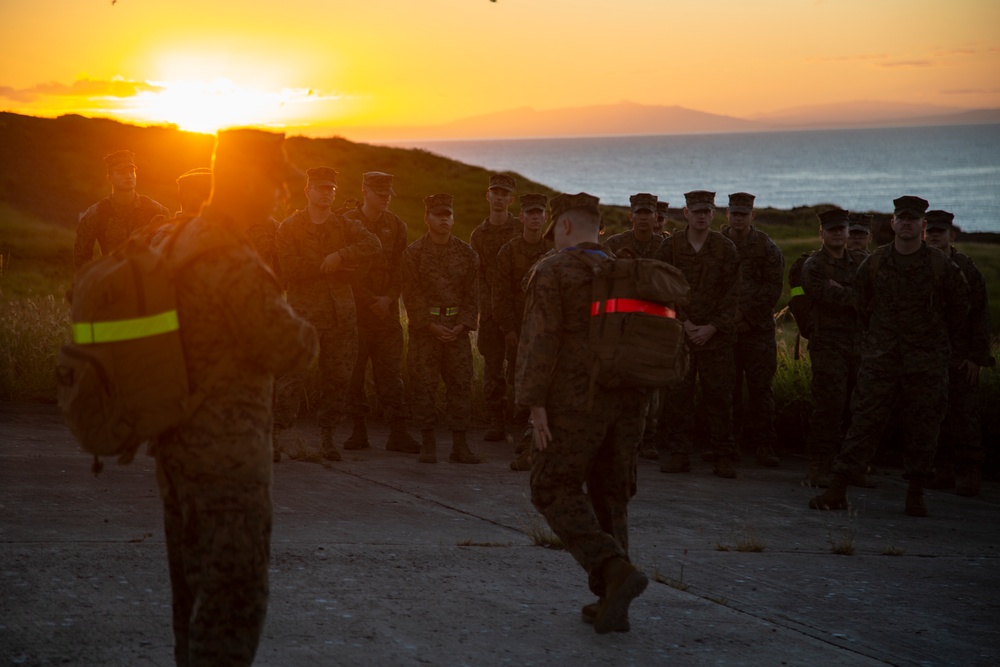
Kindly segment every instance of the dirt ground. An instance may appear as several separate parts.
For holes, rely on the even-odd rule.
[[[654,581],[631,608],[631,632],[600,636],[579,619],[579,606],[591,601],[584,573],[566,552],[535,546],[533,538],[544,526],[528,501],[528,475],[509,471],[506,443],[483,443],[479,432],[469,439],[489,459],[483,466],[419,465],[413,455],[389,453],[379,447],[352,453],[331,467],[285,459],[276,469],[270,607],[256,665],[997,665],[1000,660],[1000,484],[989,481],[978,499],[929,491],[930,518],[916,520],[901,513],[906,486],[895,469],[878,470],[878,489],[851,489],[852,512],[823,513],[806,509],[811,490],[800,485],[806,461],[786,455],[779,470],[759,468],[745,458],[737,480],[720,480],[699,460],[690,474],[664,475],[653,461],[640,461],[638,494],[631,507],[632,558]],[[153,461],[142,455],[130,466],[109,465],[96,479],[52,406],[0,403],[0,665],[172,665],[172,641],[166,557]],[[833,547],[854,547],[854,555],[834,555]],[[299,431],[307,442],[318,434],[307,425]],[[376,427],[372,441],[383,442],[386,430]]]

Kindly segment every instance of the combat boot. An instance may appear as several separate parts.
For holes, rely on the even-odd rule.
[[[780,462],[770,445],[763,445],[758,448],[755,457],[756,464],[766,467],[780,467]]]
[[[660,471],[666,473],[684,473],[690,471],[690,463],[688,455],[681,452],[675,452],[670,454],[666,461],[661,464]]]
[[[659,460],[659,452],[657,447],[652,438],[648,439],[644,438],[641,445],[639,455],[643,458],[651,460]]]
[[[385,447],[387,451],[392,451],[406,453],[419,453],[421,450],[421,445],[407,432],[406,425],[406,421],[402,419],[397,419],[390,422],[390,433]]]
[[[487,429],[484,434],[483,439],[487,441],[500,441],[506,438],[506,432],[503,419],[493,418],[491,421]]]
[[[825,492],[810,499],[808,504],[811,509],[826,510],[841,510],[848,509],[848,502],[846,494],[846,490],[848,485],[848,476],[839,472],[834,474],[830,481],[829,486]]]
[[[369,447],[368,435],[365,416],[360,415],[353,418],[353,428],[350,436],[344,445],[344,450],[361,450]]]
[[[603,602],[603,598],[595,602],[584,605],[581,610],[581,617],[584,622],[592,625],[596,619],[600,606]],[[622,632],[628,632],[630,629],[629,619],[626,617],[623,623],[616,628],[615,631]]]
[[[713,470],[713,474],[722,478],[733,479],[738,476],[731,457],[723,455],[716,458]]]
[[[971,497],[977,496],[980,492],[981,488],[982,478],[981,467],[975,464],[961,469],[957,472],[956,481],[955,493],[960,496]]]
[[[273,463],[278,463],[281,461],[282,449],[281,450],[280,435],[282,429],[275,427],[272,430]]]
[[[321,429],[321,439],[320,452],[323,458],[329,461],[341,461],[342,457],[341,453],[338,449],[334,440],[335,429],[331,427],[325,427]]]
[[[944,464],[936,468],[934,476],[923,486],[927,489],[939,490],[952,489],[956,487],[956,476],[953,467],[949,464]]]
[[[483,462],[481,458],[470,451],[466,441],[466,431],[453,431],[452,434],[453,443],[452,450],[449,456],[449,460],[454,463],[471,464],[479,464]]]
[[[533,442],[533,428],[528,424],[514,448],[515,459],[510,463],[510,469],[516,471],[527,471],[531,469],[531,453]]]
[[[625,559],[614,556],[602,565],[602,574],[605,584],[605,597],[599,602],[597,614],[593,623],[595,631],[600,634],[616,631],[628,631],[628,612],[631,602],[645,590],[648,584],[648,578]]]
[[[422,441],[418,461],[422,463],[437,463],[435,434],[434,429],[425,429],[421,431]]]
[[[928,509],[924,497],[924,482],[923,478],[911,478],[909,482],[904,510],[907,515],[915,517],[928,517]]]

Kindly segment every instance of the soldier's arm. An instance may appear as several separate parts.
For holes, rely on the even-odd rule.
[[[855,305],[855,293],[851,288],[832,284],[822,265],[822,261],[818,255],[808,259],[803,266],[802,273],[802,289],[810,299],[822,304],[849,307]]]
[[[853,303],[862,321],[863,326],[867,329],[869,325],[874,305],[874,286],[871,275],[870,263],[875,255],[873,254],[865,258],[859,266],[852,287],[853,297]]]
[[[740,305],[744,319],[754,325],[758,325],[773,317],[774,308],[780,296],[784,282],[784,258],[778,246],[769,239],[765,239],[768,249],[763,261],[762,280],[746,303]]]
[[[562,316],[558,281],[550,262],[541,262],[535,267],[528,289],[521,335],[518,348],[515,388],[517,404],[524,406],[546,406],[549,383],[554,371],[561,344]]]
[[[954,358],[963,360],[967,359],[970,351],[967,326],[970,304],[970,295],[969,286],[963,273],[954,262],[950,262],[944,278],[941,293],[945,310],[945,315]]]
[[[673,238],[667,236],[661,242],[657,251],[654,251],[653,258],[664,262],[674,266],[674,261],[672,248]],[[684,306],[678,305],[676,309],[677,320],[681,322],[686,322],[690,319],[686,311]],[[674,267],[680,269],[679,265]]]
[[[81,217],[77,227],[74,245],[74,270],[78,270],[93,258],[94,245],[97,238],[97,206],[93,205]]]
[[[507,333],[513,331],[515,327],[514,300],[511,291],[512,287],[513,257],[512,247],[508,243],[501,248],[497,260],[497,269],[495,279],[492,285],[492,305],[494,317],[503,332]]]
[[[731,332],[734,328],[734,321],[739,302],[741,271],[741,263],[739,254],[732,242],[728,241],[723,263],[715,269],[718,273],[716,285],[717,290],[713,308],[706,324],[712,324],[718,332]]]
[[[479,257],[476,252],[467,250],[458,260],[465,266],[460,265],[455,267],[455,276],[466,276],[461,285],[461,300],[458,317],[456,324],[464,325],[469,332],[478,329],[477,294],[479,290],[478,281],[482,277],[479,268]]]
[[[302,246],[302,241],[298,237],[289,217],[280,226],[277,233],[277,254],[283,278],[288,285],[313,281],[321,278],[320,264],[314,257],[310,257]]]
[[[381,243],[376,235],[369,231],[361,222],[345,218],[341,218],[344,227],[347,244],[338,251],[344,263],[342,268],[349,269],[358,267],[364,259],[375,256],[382,251]]]
[[[425,329],[431,323],[429,310],[430,306],[421,282],[420,259],[420,251],[416,241],[402,254],[402,298],[409,322],[410,331],[417,331]]]

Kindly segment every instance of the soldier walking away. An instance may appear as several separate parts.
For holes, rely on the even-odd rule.
[[[753,225],[755,195],[743,192],[730,194],[727,212],[728,223],[720,232],[736,245],[741,260],[741,276],[738,306],[734,320],[736,334],[734,347],[735,379],[733,390],[733,428],[738,447],[745,443],[754,449],[756,463],[768,467],[777,467],[780,463],[775,451],[777,439],[774,428],[775,407],[772,383],[777,367],[777,349],[775,336],[774,309],[782,291],[784,279],[784,258],[780,249],[768,236]],[[747,388],[747,400],[744,408],[743,394],[744,380]]]
[[[873,216],[869,214],[850,212],[848,215],[848,230],[847,249],[861,252],[865,255],[870,253],[869,247],[873,236],[872,232]]]
[[[522,324],[526,296],[522,286],[526,276],[539,259],[554,248],[551,240],[542,238],[546,217],[547,195],[533,193],[522,195],[519,200],[519,216],[523,229],[522,234],[508,242],[500,249],[497,260],[497,271],[492,287],[493,302],[492,311],[497,322],[504,333],[508,352],[507,381],[510,387],[514,387],[517,351]],[[514,432],[522,434],[515,444],[514,459],[510,464],[511,470],[522,471],[530,470],[532,431],[529,424],[529,415],[526,407],[516,406],[512,418]]]
[[[829,489],[809,501],[810,508],[824,510],[848,509],[846,490],[851,475],[863,470],[874,454],[884,427],[895,405],[905,406],[906,418],[901,420],[905,442],[904,476],[909,482],[904,510],[907,515],[921,517],[929,515],[922,490],[930,476],[947,394],[949,363],[967,358],[966,322],[969,305],[969,288],[959,268],[940,250],[927,246],[922,239],[928,202],[916,196],[904,196],[894,200],[893,243],[876,249],[858,268],[856,294],[859,311],[866,328],[862,346],[862,360],[851,405],[852,420],[845,442],[835,461]]]
[[[516,185],[515,180],[506,174],[492,174],[490,178],[486,198],[490,207],[490,214],[470,235],[470,244],[479,256],[479,286],[478,290],[479,326],[477,338],[477,347],[485,362],[483,392],[486,406],[488,425],[483,439],[491,441],[503,440],[506,436],[506,380],[505,361],[507,354],[506,338],[492,311],[492,287],[499,251],[502,246],[521,234],[520,220],[509,213]]]
[[[445,416],[452,433],[452,450],[448,460],[456,463],[477,464],[483,460],[468,449],[467,434],[470,419],[473,370],[470,334],[477,327],[477,276],[479,272],[477,253],[467,244],[452,235],[451,230],[454,224],[453,197],[447,193],[425,196],[425,223],[429,232],[409,246],[403,253],[403,282],[402,295],[408,318],[409,343],[407,358],[409,400],[414,422],[421,431],[422,440],[418,460],[422,463],[436,463],[436,398],[439,380],[443,380],[446,392]]]
[[[169,211],[157,202],[136,192],[136,174],[135,155],[131,151],[120,150],[103,157],[107,167],[106,178],[112,188],[112,193],[89,208],[82,215],[77,227],[74,248],[74,270],[78,270],[93,258],[94,243],[98,244],[101,255],[107,255],[121,245],[135,232],[145,227],[157,216],[169,217]]]
[[[342,457],[334,441],[335,430],[346,411],[346,397],[358,350],[358,331],[354,299],[350,282],[354,271],[365,260],[378,254],[382,250],[378,238],[357,221],[346,219],[331,210],[336,194],[338,172],[331,167],[315,167],[308,170],[305,192],[309,204],[284,220],[277,232],[277,252],[289,303],[297,313],[315,326],[320,336],[319,372],[320,392],[317,421],[321,431],[320,454],[328,461],[339,461]],[[280,432],[294,425],[308,373],[304,370],[281,378],[277,384],[274,461],[281,460]]]
[[[610,261],[598,242],[600,215],[597,198],[581,192],[575,195],[559,195],[552,200],[550,231],[558,252],[538,262],[530,280],[519,347],[516,381],[516,402],[531,409],[535,450],[530,482],[532,503],[588,575],[589,588],[599,599],[582,607],[582,618],[599,633],[630,630],[628,610],[633,599],[642,593],[648,584],[646,576],[629,562],[627,506],[633,493],[633,473],[643,421],[644,390],[625,388],[610,390],[597,386],[590,406],[587,390],[592,361],[588,346],[594,273],[590,267],[567,250],[582,251]]]
[[[995,367],[996,361],[990,353],[990,327],[988,301],[985,278],[969,256],[957,251],[953,244],[958,232],[952,213],[940,210],[927,211],[925,237],[927,245],[941,250],[957,264],[969,285],[970,305],[966,328],[966,357],[949,366],[948,408],[939,439],[935,462],[935,475],[925,487],[935,489],[955,489],[955,493],[964,496],[976,496],[980,492],[984,452],[981,441],[981,428],[978,410],[979,400],[978,390],[980,369],[984,367]]]
[[[736,452],[732,431],[734,318],[738,309],[740,282],[740,256],[733,242],[709,227],[715,213],[714,192],[700,191],[686,192],[685,216],[689,225],[664,240],[656,258],[676,266],[683,272],[691,287],[690,304],[677,310],[678,319],[683,322],[690,355],[690,366],[685,378],[666,390],[664,404],[669,407],[661,415],[658,437],[662,456],[661,471],[667,473],[689,472],[695,427],[695,383],[699,381],[714,462],[714,475],[725,478],[736,478],[735,464]]]
[[[375,387],[380,407],[391,429],[385,448],[390,451],[418,453],[421,445],[407,433],[408,409],[406,405],[402,378],[403,334],[400,322],[399,301],[401,293],[402,255],[407,245],[407,225],[388,209],[393,195],[393,175],[381,172],[368,172],[363,175],[361,206],[343,214],[346,219],[359,223],[381,242],[381,252],[370,259],[363,270],[356,271],[352,285],[358,320],[359,343],[357,359],[351,379],[348,407],[353,419],[353,431],[343,447],[349,450],[369,447],[366,417],[370,412],[365,389],[366,372],[370,359]]]
[[[196,255],[176,277],[178,315],[188,374],[194,388],[207,386],[204,400],[190,418],[156,442],[157,478],[164,506],[164,521],[172,594],[176,665],[250,665],[254,659],[267,611],[272,515],[271,410],[274,377],[309,365],[318,350],[317,332],[287,306],[272,273],[261,264],[244,233],[250,224],[268,217],[289,168],[284,159],[282,135],[252,130],[220,131],[215,149],[213,197],[200,216],[178,229],[171,256]]]

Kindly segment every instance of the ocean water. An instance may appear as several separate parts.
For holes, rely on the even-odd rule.
[[[963,230],[1000,232],[1000,124],[969,126],[923,127],[630,137],[407,142],[406,146],[420,147],[459,161],[496,170],[511,170],[563,192],[585,191],[600,197],[603,203],[627,205],[629,194],[650,191],[677,208],[683,205],[683,192],[698,189],[717,191],[717,203],[724,207],[730,192],[745,191],[757,194],[757,206],[782,208],[831,202],[849,210],[891,212],[893,199],[908,193],[930,200],[931,208],[952,211]]]

